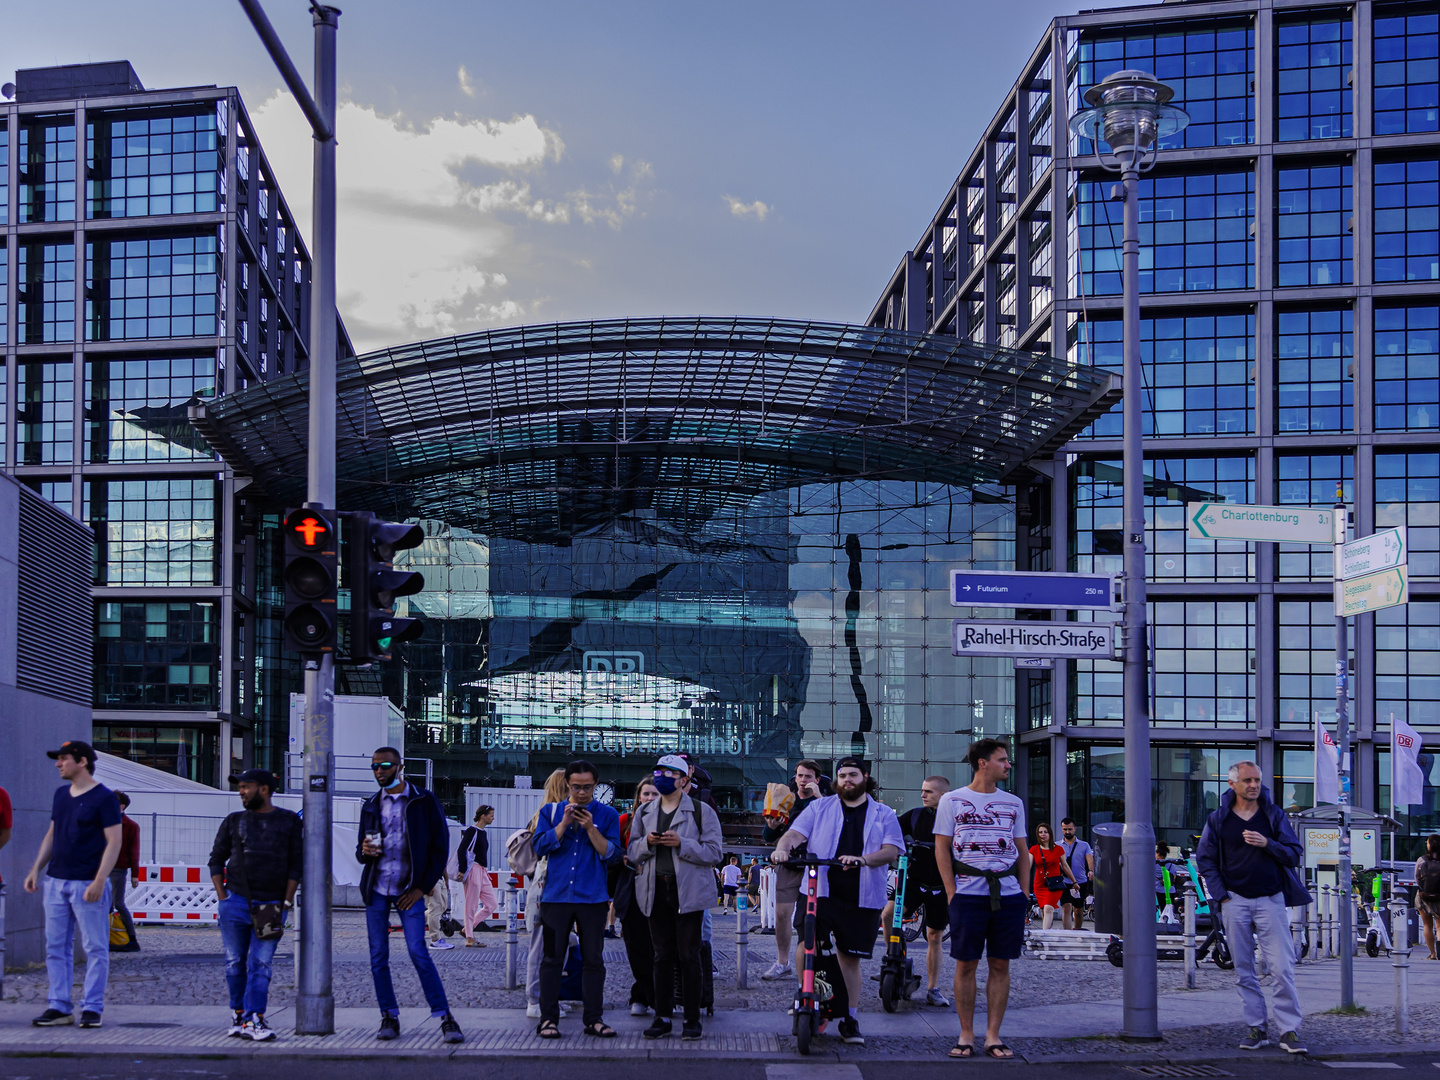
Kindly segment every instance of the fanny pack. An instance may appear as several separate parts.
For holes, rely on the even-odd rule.
[[[274,940],[282,937],[284,930],[284,908],[282,902],[251,902],[250,907],[251,915],[255,936],[261,940]]]
[[[990,906],[992,911],[998,911],[1001,906],[1001,880],[1006,877],[1015,877],[1018,883],[1018,873],[1016,869],[1016,863],[1012,863],[1007,869],[999,871],[988,870],[975,867],[962,861],[954,861],[954,867],[963,874],[985,878],[989,886]]]

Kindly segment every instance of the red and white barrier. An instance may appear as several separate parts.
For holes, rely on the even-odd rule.
[[[137,874],[140,884],[127,890],[126,902],[136,923],[163,924],[216,924],[218,917],[218,904],[213,884],[209,877],[208,867],[191,867],[180,864],[139,867]]]

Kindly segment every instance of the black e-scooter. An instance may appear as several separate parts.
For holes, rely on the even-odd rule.
[[[887,1014],[895,1012],[901,1000],[908,1001],[921,984],[921,977],[914,972],[913,961],[907,956],[907,945],[903,924],[903,913],[908,864],[908,854],[900,854],[892,925],[886,929],[886,951],[882,960],[879,991],[882,1005]]]

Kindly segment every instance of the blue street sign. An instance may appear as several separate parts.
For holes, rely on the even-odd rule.
[[[1120,610],[1116,598],[1117,579],[1112,575],[1072,574],[1036,572],[973,571],[951,570],[951,602],[953,606],[1056,609]]]

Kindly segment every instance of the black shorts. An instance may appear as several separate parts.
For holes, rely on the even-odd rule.
[[[910,918],[917,909],[923,906],[924,912],[923,919],[926,930],[943,931],[950,923],[949,907],[942,887],[931,888],[907,883],[903,915],[906,919]]]
[[[1062,906],[1083,907],[1085,899],[1093,893],[1093,882],[1085,881],[1078,885],[1079,892],[1078,897],[1072,893],[1068,887],[1062,894]]]
[[[837,950],[847,955],[863,958],[871,958],[880,924],[882,909],[863,908],[856,904],[821,896],[817,899],[816,922],[816,941],[820,943],[827,935],[833,938]],[[793,924],[795,930],[803,937],[806,903],[797,903]]]
[[[951,931],[951,956],[960,961],[978,961],[983,955],[993,959],[1018,959],[1022,953],[1024,944],[1024,921],[1029,905],[1025,895],[1002,895],[1000,910],[992,911],[989,896],[956,894],[949,907]]]
[[[724,896],[735,896],[738,890],[738,886],[726,885],[722,887]]]

